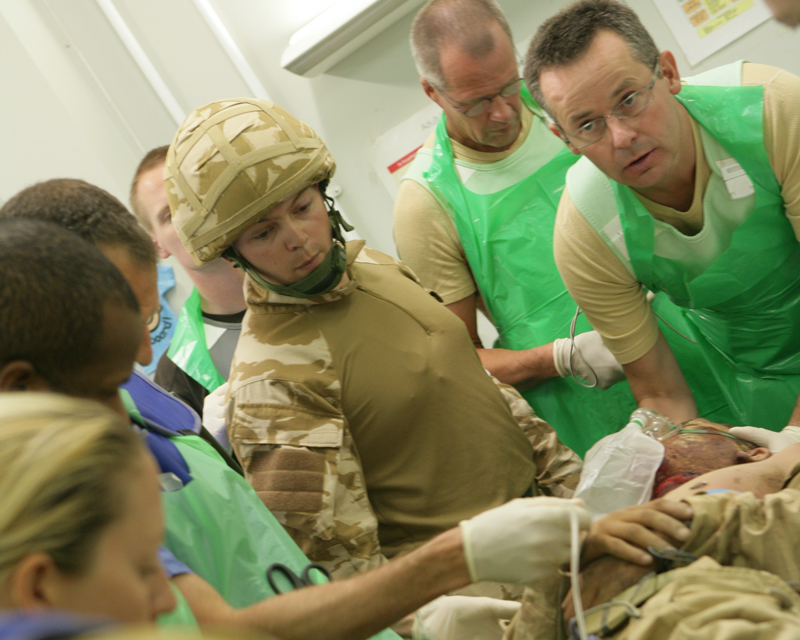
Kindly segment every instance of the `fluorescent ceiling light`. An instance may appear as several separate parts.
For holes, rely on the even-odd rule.
[[[339,0],[291,36],[289,47],[285,48],[281,61],[281,66],[291,72],[308,77],[319,75],[360,47],[413,9],[422,4],[423,0]]]

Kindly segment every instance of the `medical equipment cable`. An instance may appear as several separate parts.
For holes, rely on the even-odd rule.
[[[581,307],[576,305],[576,311],[571,321],[569,333],[570,347],[567,367],[570,375],[577,383],[586,388],[596,388],[598,383],[597,375],[589,363],[583,357],[579,349],[575,345],[575,333],[577,320],[582,311]],[[577,353],[585,363],[587,367],[594,377],[594,383],[588,384],[575,375],[572,366],[573,353]],[[694,344],[698,343],[675,328],[654,310],[653,311],[656,317],[660,320],[670,329],[679,336]]]
[[[586,388],[596,388],[598,383],[598,379],[596,374],[590,365],[585,360],[579,350],[575,346],[575,330],[578,317],[582,312],[581,308],[577,305],[575,313],[570,324],[569,337],[569,356],[567,362],[567,368],[571,377],[579,384]],[[575,375],[572,366],[573,352],[578,353],[585,363],[595,379],[592,384],[588,384]]]
[[[573,507],[570,511],[570,522],[571,544],[570,577],[575,614],[575,618],[577,622],[579,636],[580,640],[588,640],[584,613],[580,589],[580,580],[579,578],[581,545],[578,515],[577,509]]]
[[[631,618],[641,618],[641,612],[632,602],[625,600],[605,602],[584,611],[580,587],[580,560],[581,546],[578,510],[573,507],[570,511],[570,583],[573,601],[574,615],[570,622],[570,637],[574,638],[577,630],[578,640],[595,640],[598,636],[588,634],[586,623],[586,616],[601,610],[609,610],[615,607],[623,607]],[[670,559],[688,563],[697,558],[690,554],[676,550],[671,550]],[[651,548],[647,550],[655,556],[662,556],[666,559],[668,552],[661,552],[657,554]],[[645,576],[643,580],[655,575],[653,572]]]

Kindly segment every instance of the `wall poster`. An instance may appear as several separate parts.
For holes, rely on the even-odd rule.
[[[761,0],[653,0],[670,29],[673,33],[691,65],[695,66],[704,59],[753,29],[771,17],[769,10]]]

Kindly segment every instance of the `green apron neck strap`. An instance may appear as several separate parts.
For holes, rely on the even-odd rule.
[[[167,354],[173,363],[210,392],[225,382],[224,378],[215,367],[208,349],[204,329],[199,291],[195,288],[185,302],[178,317],[176,329],[169,348]]]
[[[189,296],[185,302],[182,308],[194,318],[202,318],[201,300],[199,292],[196,288],[193,288]]]
[[[652,256],[654,252],[655,242],[655,225],[654,218],[638,200],[631,189],[612,183],[619,206],[621,224],[626,235],[626,239],[635,234],[636,242],[626,242],[630,261],[634,268],[638,279],[650,288],[655,286]]]
[[[550,121],[545,111],[533,98],[526,85],[523,84],[520,94],[522,101],[535,116],[538,117],[546,122]]]
[[[772,192],[780,190],[763,144],[757,142],[763,140],[763,85],[742,87],[696,86],[683,86],[676,98],[687,110],[692,117],[698,122],[717,140],[725,140],[725,148],[737,161],[753,181]],[[719,105],[725,105],[725,109],[720,112]]]
[[[446,160],[448,164],[452,163],[453,157],[452,145],[447,131],[446,120],[446,114],[442,112],[437,124],[433,149],[433,154],[434,158],[440,158]]]

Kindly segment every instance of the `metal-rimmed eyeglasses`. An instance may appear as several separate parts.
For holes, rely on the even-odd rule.
[[[518,78],[501,88],[499,92],[490,97],[483,98],[476,102],[469,104],[456,102],[443,91],[437,88],[437,91],[444,96],[451,105],[458,111],[471,119],[482,114],[490,103],[497,97],[508,98],[519,93],[523,84],[523,78]]]
[[[619,120],[624,120],[632,118],[638,115],[653,102],[653,89],[656,79],[660,76],[657,61],[653,72],[653,78],[647,86],[626,95],[608,115],[590,120],[570,134],[564,132],[565,142],[571,144],[574,149],[578,150],[595,143],[603,137],[607,130],[606,120],[613,115]]]

